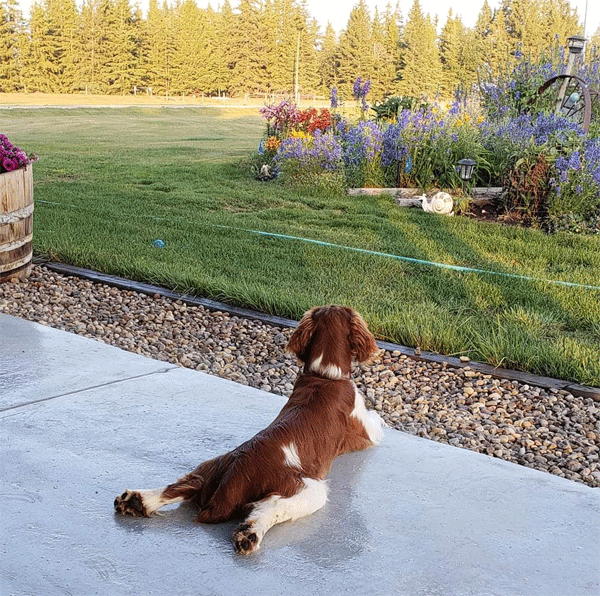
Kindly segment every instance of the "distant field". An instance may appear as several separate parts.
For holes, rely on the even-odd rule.
[[[244,108],[185,107],[175,110],[158,106],[115,109],[93,107],[0,110],[0,130],[26,150],[41,155],[34,167],[35,193],[34,251],[39,255],[293,318],[314,304],[345,303],[361,311],[379,338],[446,354],[465,354],[478,360],[600,387],[600,290],[553,284],[547,279],[598,287],[600,283],[600,238],[559,234],[550,237],[538,231],[429,214],[417,209],[399,209],[390,197],[325,197],[254,180],[243,160],[256,149],[265,124],[257,113]],[[497,273],[463,272],[294,239],[303,238],[382,253]],[[151,243],[160,237],[167,246],[157,250]],[[256,231],[285,235],[292,238],[259,235]]]
[[[167,98],[163,96],[153,96],[143,93],[134,96],[69,94],[21,93],[0,93],[0,107],[13,106],[141,106],[199,107],[201,106],[227,108],[233,107],[250,108],[256,108],[269,103],[278,103],[281,99],[268,96],[261,98],[228,98],[181,96],[172,96]],[[301,100],[301,107],[306,106],[326,107],[330,103],[323,100]]]

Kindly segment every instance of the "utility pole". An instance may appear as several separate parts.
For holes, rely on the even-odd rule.
[[[302,29],[298,29],[297,42],[296,54],[295,65],[295,94],[294,92],[296,106],[300,107],[299,106],[300,101],[299,94],[299,68],[300,46],[300,37]]]

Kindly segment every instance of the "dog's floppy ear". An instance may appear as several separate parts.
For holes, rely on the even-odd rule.
[[[350,343],[355,357],[358,362],[365,362],[369,360],[380,351],[375,341],[374,337],[369,330],[365,321],[356,311],[352,311],[350,322]]]
[[[313,314],[318,308],[312,308],[304,314],[299,325],[295,330],[291,336],[286,347],[286,351],[293,353],[303,362],[305,362],[306,355],[305,353],[315,329],[315,324],[313,318]]]

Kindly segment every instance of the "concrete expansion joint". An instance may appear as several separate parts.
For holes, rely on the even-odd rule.
[[[12,405],[4,408],[0,408],[0,413],[21,408],[32,405],[51,401],[66,397],[83,393],[129,381],[134,381],[146,377],[150,377],[156,374],[163,374],[181,368],[173,364],[172,366],[159,370],[114,380],[98,384],[63,393],[34,400],[27,401]]]
[[[294,328],[298,325],[297,321],[233,306],[210,299],[200,298],[178,293],[159,286],[134,281],[78,267],[34,258],[34,262],[58,273],[79,277],[111,286],[152,296],[157,295],[175,300],[180,300],[188,305],[201,306],[210,310],[216,310],[244,318],[260,321],[267,324],[283,327]],[[412,359],[427,362],[445,363],[452,368],[464,368],[468,366],[473,370],[498,378],[514,381],[547,389],[565,390],[575,396],[592,399],[600,403],[600,388],[584,386],[568,381],[497,367],[487,364],[423,351],[383,341],[377,341],[378,346],[391,352],[396,351]]]

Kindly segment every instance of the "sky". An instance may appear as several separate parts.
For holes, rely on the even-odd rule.
[[[484,0],[419,0],[423,11],[433,16],[438,15],[441,26],[445,21],[451,7],[454,15],[460,15],[464,24],[470,28],[474,25]],[[338,33],[346,26],[351,9],[356,5],[357,0],[307,0],[307,5],[310,13],[324,28],[329,20]],[[576,8],[581,21],[583,20],[587,5],[586,35],[590,36],[600,27],[600,1],[594,0],[570,0],[572,8]],[[388,2],[395,7],[396,0],[365,0],[372,13],[376,5],[380,12],[384,12]],[[28,14],[32,0],[16,0],[24,14]],[[400,5],[405,17],[412,4],[412,0],[401,0]],[[147,4],[147,0],[131,0],[132,4],[140,4],[143,10]],[[500,0],[487,0],[493,9],[499,5]],[[208,5],[208,0],[196,0],[199,7]],[[216,8],[220,5],[220,0],[211,0],[211,5]],[[238,2],[232,0],[231,3],[234,7]]]

